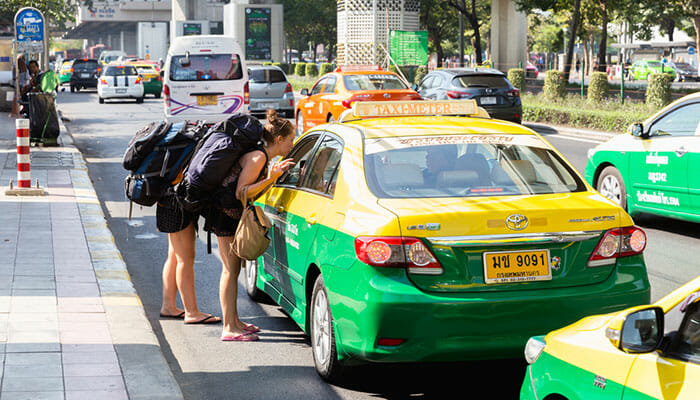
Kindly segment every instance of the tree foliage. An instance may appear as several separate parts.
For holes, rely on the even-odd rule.
[[[323,44],[329,53],[336,47],[337,37],[337,3],[333,0],[281,0],[284,10],[284,30],[287,47],[303,51],[311,45],[314,52],[314,62],[316,57],[315,50],[317,44]]]
[[[77,4],[71,1],[61,0],[2,0],[0,3],[0,24],[13,24],[14,17],[17,11],[24,7],[34,7],[41,11],[46,19],[50,28],[54,30],[65,30],[68,22],[74,22],[77,9]]]

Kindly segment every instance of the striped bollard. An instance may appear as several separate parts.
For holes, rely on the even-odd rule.
[[[30,158],[30,146],[29,127],[30,123],[29,119],[17,119],[16,122],[17,148],[17,188],[31,188]]]

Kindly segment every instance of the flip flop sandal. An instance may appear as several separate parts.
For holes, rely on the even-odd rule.
[[[221,337],[221,341],[227,342],[232,341],[240,341],[244,342],[257,341],[259,340],[259,336],[253,333],[249,332],[246,333],[233,336],[223,336]]]
[[[208,315],[208,316],[200,320],[191,322],[183,322],[186,324],[217,324],[223,322],[219,318],[213,315]]]
[[[180,319],[184,319],[185,315],[185,313],[184,311],[176,315],[171,315],[160,313],[160,317],[163,318]]]
[[[243,330],[249,333],[257,333],[261,331],[261,328],[252,324],[247,324],[247,326]]]

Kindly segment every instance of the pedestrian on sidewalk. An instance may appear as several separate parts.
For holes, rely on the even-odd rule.
[[[239,200],[243,188],[247,187],[247,198],[254,198],[262,194],[285,172],[295,164],[290,159],[274,163],[268,172],[268,161],[279,156],[284,157],[291,151],[295,134],[293,124],[288,120],[278,117],[276,111],[268,109],[267,118],[263,133],[263,145],[243,155],[233,167],[222,183],[224,190],[234,193],[238,204],[233,208],[214,207],[208,214],[204,229],[217,235],[219,251],[222,262],[222,271],[220,279],[220,299],[223,315],[222,341],[255,341],[260,339],[256,334],[261,329],[253,324],[246,324],[240,320],[237,310],[237,284],[242,261],[231,249],[235,233],[243,211],[243,205]]]
[[[160,232],[168,233],[168,254],[164,265],[162,274],[163,296],[160,317],[183,319],[185,324],[213,324],[221,322],[221,318],[199,311],[196,298],[194,265],[195,255],[195,233],[197,229],[198,215],[186,211],[176,200],[173,192],[170,188],[158,203],[156,216],[157,228]],[[185,310],[177,308],[176,299],[178,290]]]

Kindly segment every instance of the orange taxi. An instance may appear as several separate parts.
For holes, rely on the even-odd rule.
[[[300,93],[302,97],[297,103],[295,112],[297,135],[301,134],[314,126],[337,120],[344,111],[350,109],[353,102],[362,101],[375,101],[420,100],[421,96],[406,83],[398,74],[378,68],[367,70],[359,70],[348,67],[339,67],[334,72],[326,74],[319,79],[310,90],[302,89]]]

